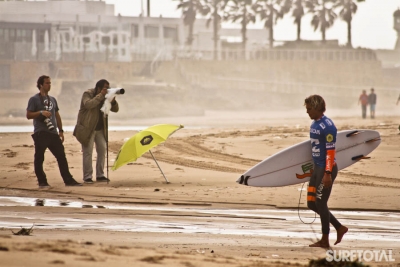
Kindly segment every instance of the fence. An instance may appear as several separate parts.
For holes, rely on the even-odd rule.
[[[85,45],[78,51],[63,51],[62,45],[56,49],[56,45],[51,43],[47,52],[44,44],[40,43],[33,48],[31,43],[25,43],[19,42],[14,44],[6,43],[0,43],[1,50],[0,59],[20,61],[78,61],[101,62],[114,61],[112,62],[125,61],[152,61],[156,57],[161,61],[177,59],[210,60],[214,60],[214,50],[195,50],[188,47],[178,47],[168,43],[164,44],[156,43],[152,42],[146,43],[133,42],[130,47],[130,57],[120,55],[116,49],[100,48],[96,51],[85,49]],[[309,61],[377,61],[375,53],[371,50],[363,49],[352,50],[348,49],[341,49],[299,50],[295,49],[291,50],[281,49],[256,49],[248,50],[226,48],[215,51],[218,60],[245,60],[286,61],[302,60]]]

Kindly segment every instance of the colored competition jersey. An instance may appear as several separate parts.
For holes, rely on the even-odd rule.
[[[312,157],[315,164],[322,167],[326,166],[326,160],[327,150],[335,150],[335,146],[336,140],[337,130],[333,122],[327,117],[323,116],[318,120],[312,122],[310,129],[310,138],[312,149]]]

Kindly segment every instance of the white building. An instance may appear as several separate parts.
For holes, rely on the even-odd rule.
[[[0,58],[19,60],[45,59],[50,60],[91,60],[112,60],[117,61],[150,60],[162,51],[164,56],[171,56],[177,48],[184,49],[188,30],[181,18],[147,17],[137,17],[115,16],[114,5],[99,1],[61,0],[33,1],[12,1],[0,1],[0,44],[2,48],[0,52]],[[212,54],[214,45],[212,27],[206,28],[206,19],[197,19],[194,28],[194,41],[190,51],[198,51],[205,56]],[[248,49],[265,44],[268,34],[266,29],[255,30],[248,29]],[[241,40],[240,29],[221,29],[219,47],[226,42]]]

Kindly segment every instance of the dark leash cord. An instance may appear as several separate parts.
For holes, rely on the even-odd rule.
[[[300,220],[303,224],[310,224],[314,223],[314,222],[316,218],[316,213],[314,213],[314,217],[315,216],[312,222],[304,222],[301,217],[300,214],[300,207],[301,197],[303,189],[303,188],[306,183],[303,183],[302,187],[300,191],[299,201],[298,204],[298,216]]]

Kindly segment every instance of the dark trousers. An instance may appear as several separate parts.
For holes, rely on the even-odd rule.
[[[325,173],[325,168],[314,165],[314,169],[309,183],[308,189],[307,204],[309,208],[320,215],[320,217],[322,228],[322,234],[329,234],[330,230],[329,223],[330,223],[334,226],[336,230],[342,227],[340,223],[330,212],[327,204],[330,196],[333,184],[330,188],[324,188],[323,185],[322,180]],[[332,170],[332,182],[334,181],[337,175],[338,171],[337,165],[335,164]]]
[[[47,180],[46,175],[43,169],[43,166],[45,150],[48,148],[52,154],[56,157],[61,175],[65,183],[69,183],[73,178],[69,171],[68,163],[65,154],[64,147],[59,136],[55,134],[43,131],[32,134],[32,139],[33,137],[35,147],[34,164],[35,173],[37,177],[39,185],[43,185],[47,184]]]
[[[362,118],[366,118],[367,112],[367,105],[362,105]]]

